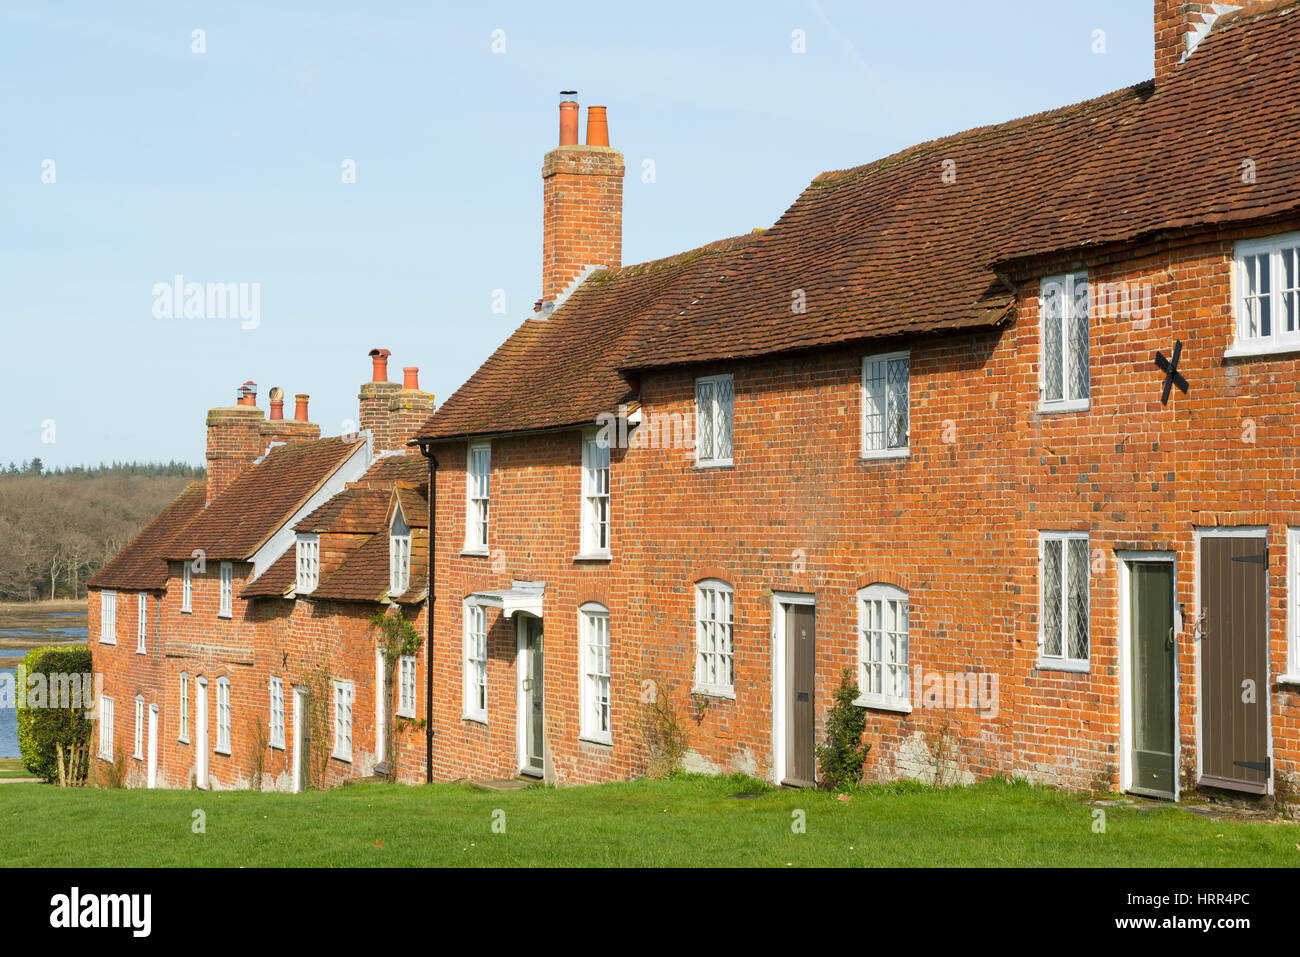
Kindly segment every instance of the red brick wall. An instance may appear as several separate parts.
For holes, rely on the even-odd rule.
[[[622,154],[608,146],[560,146],[546,154],[543,169],[544,191],[543,281],[542,298],[553,301],[568,288],[587,266],[618,266],[621,262],[622,183],[624,167]]]
[[[1163,550],[1175,553],[1184,630],[1177,636],[1181,765],[1193,769],[1196,761],[1195,531],[1198,526],[1266,525],[1274,560],[1270,569],[1271,671],[1286,671],[1286,528],[1300,525],[1296,459],[1299,356],[1225,360],[1232,333],[1230,266],[1234,236],[1225,233],[1091,263],[1089,281],[1149,284],[1153,291],[1150,319],[1094,314],[1090,334],[1090,409],[1051,415],[1039,412],[1038,278],[1076,264],[1042,263],[1018,275],[1019,316],[1002,330],[656,374],[642,382],[643,416],[692,414],[694,376],[731,371],[736,385],[734,466],[698,470],[685,447],[614,449],[611,485],[612,561],[574,561],[579,551],[580,441],[577,431],[494,440],[491,543],[488,556],[464,555],[465,444],[438,446],[433,718],[435,779],[511,776],[518,772],[515,626],[490,609],[487,723],[463,719],[463,600],[473,592],[508,587],[512,579],[545,580],[546,731],[552,781],[563,784],[630,777],[645,769],[640,691],[648,679],[670,699],[690,737],[691,766],[772,775],[772,591],[803,592],[817,600],[817,736],[840,671],[856,663],[856,590],[872,582],[890,582],[909,592],[911,666],[923,675],[997,675],[996,713],[914,706],[910,714],[868,710],[868,778],[934,777],[940,750],[949,755],[945,776],[959,781],[1006,773],[1073,788],[1119,783],[1118,550]],[[91,648],[117,702],[117,743],[130,746],[136,689],[162,705],[163,780],[184,787],[193,769],[192,746],[175,744],[176,673],[230,674],[235,706],[235,754],[211,760],[214,784],[229,787],[247,779],[242,719],[266,720],[268,675],[286,678],[286,742],[292,742],[292,683],[317,661],[356,682],[353,763],[330,762],[330,782],[367,773],[374,764],[374,637],[366,627],[373,605],[237,600],[234,620],[216,619],[216,568],[194,579],[194,614],[179,614],[180,585],[174,578],[163,600],[162,637],[134,656],[132,596],[119,597],[117,647],[98,647],[98,601],[90,602]],[[1092,558],[1089,670],[1079,674],[1038,668],[1038,538],[1041,530],[1087,531]],[[858,455],[862,355],[910,348],[911,439],[908,458],[862,461]],[[736,699],[693,696],[695,581],[722,577],[735,588]],[[613,746],[579,741],[577,608],[597,600],[611,611]],[[1278,788],[1294,790],[1300,755],[1296,688],[1273,683],[1268,688]],[[1161,407],[1154,351],[1171,352],[1175,337],[1185,342],[1182,365],[1192,390]],[[401,732],[400,778],[424,779],[424,733],[418,725]],[[284,786],[288,755],[271,753],[266,775]],[[425,715],[424,650],[417,678],[417,717]],[[236,566],[236,595],[249,567]]]

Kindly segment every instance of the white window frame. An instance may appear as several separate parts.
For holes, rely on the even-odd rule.
[[[486,607],[475,602],[465,602],[463,609],[464,627],[463,632],[462,666],[464,675],[463,694],[463,718],[486,723],[488,716],[487,686],[488,638],[487,615]]]
[[[100,645],[116,645],[116,605],[117,593],[113,590],[103,590],[101,594],[101,623],[99,641]]]
[[[416,713],[416,705],[417,683],[416,677],[417,667],[415,655],[399,656],[398,665],[398,701],[397,712],[400,717],[414,718]]]
[[[1288,684],[1300,684],[1300,527],[1288,527],[1287,532],[1287,608],[1288,612],[1286,673],[1278,677],[1280,682]]]
[[[735,595],[733,585],[717,579],[705,579],[695,583],[695,679],[692,693],[731,698],[735,697],[734,683],[735,669]],[[708,680],[720,673],[731,680]],[[715,613],[720,604],[726,614],[720,618]],[[716,668],[710,668],[713,658],[717,660]],[[710,594],[718,596],[710,602]]]
[[[137,641],[136,654],[146,654],[146,646],[148,623],[148,592],[138,592],[137,597]]]
[[[412,533],[399,508],[394,511],[393,521],[390,527],[390,575],[389,596],[396,597],[404,594],[410,589],[410,573]]]
[[[910,389],[911,382],[910,351],[904,350],[863,356],[860,369],[860,456],[864,459],[872,459],[905,457],[910,455],[911,412]],[[907,426],[903,434],[903,444],[890,446],[889,441],[889,421],[891,413],[890,365],[897,362],[905,362],[907,371],[907,389],[904,397],[907,407]],[[869,384],[883,380],[882,391],[877,395],[873,393]],[[873,418],[879,415],[880,427],[868,427],[869,410]],[[870,374],[878,364],[882,366],[883,379]],[[881,400],[884,405],[883,411],[875,407]],[[895,407],[898,400],[894,398]]]
[[[1091,567],[1090,534],[1085,531],[1041,531],[1039,535],[1038,589],[1039,651],[1037,667],[1044,670],[1056,670],[1078,672],[1089,672],[1092,646],[1091,591]],[[1087,657],[1073,658],[1069,653],[1069,599],[1070,545],[1071,541],[1082,541],[1087,605]],[[1046,575],[1048,542],[1061,542],[1060,592],[1054,598],[1058,604],[1061,627],[1059,656],[1047,653],[1046,615],[1047,603],[1051,597],[1046,594]]]
[[[179,722],[178,741],[189,744],[189,674],[183,670],[179,675]]]
[[[1039,381],[1040,398],[1039,411],[1046,413],[1080,411],[1089,409],[1091,400],[1091,287],[1087,270],[1044,277],[1040,280],[1038,305],[1040,322]],[[1061,316],[1050,321],[1060,321],[1061,349],[1061,397],[1049,398],[1047,375],[1047,313],[1048,291],[1055,287],[1061,290]],[[1069,394],[1074,385],[1071,374],[1072,363],[1077,362],[1077,344],[1070,332],[1078,314],[1078,298],[1076,291],[1081,282],[1085,290],[1084,320],[1087,331],[1085,369],[1086,395],[1078,396]]]
[[[111,696],[101,695],[99,701],[99,757],[109,760],[113,760],[114,700]]]
[[[735,386],[733,373],[700,377],[695,380],[695,440],[696,466],[703,468],[730,466],[734,464],[734,449],[735,435],[734,428]],[[719,387],[725,383],[729,388],[731,398],[730,405],[725,407],[718,399]],[[700,425],[707,418],[710,427],[707,433]],[[724,446],[718,437],[725,433],[727,441]],[[702,439],[706,434],[710,437],[709,448]],[[706,391],[708,395],[707,399],[701,397]]]
[[[466,480],[466,519],[464,552],[474,554],[487,554],[491,538],[491,442],[486,442],[469,443],[467,451]]]
[[[587,602],[579,608],[579,631],[581,667],[580,672],[580,736],[583,740],[603,744],[612,744],[611,646],[609,609],[605,606],[595,602]]]
[[[227,755],[231,754],[231,709],[230,682],[229,678],[224,676],[217,679],[216,686],[216,709],[217,729],[214,752]]]
[[[282,676],[272,675],[269,679],[269,746],[283,750],[285,746],[285,729],[284,688]]]
[[[1235,244],[1233,266],[1233,296],[1234,340],[1225,354],[1229,357],[1300,351],[1300,231],[1252,240],[1244,240]],[[1265,298],[1268,304],[1270,330],[1268,335],[1250,335],[1250,300]],[[1269,265],[1269,289],[1263,297],[1249,295],[1251,273],[1256,257],[1265,257]],[[1294,297],[1296,328],[1289,332],[1283,330],[1285,301],[1288,296]],[[1287,253],[1292,257],[1294,286],[1284,287],[1285,270],[1284,265]]]
[[[219,568],[219,601],[218,618],[233,618],[233,562],[221,562]]]
[[[589,433],[582,436],[581,503],[580,558],[608,558],[611,552],[610,501],[610,484],[611,470],[609,441],[598,433]]]
[[[180,611],[183,613],[192,613],[192,598],[193,594],[192,575],[193,570],[190,561],[187,560],[182,563],[182,594]]]
[[[355,686],[352,681],[334,681],[334,742],[332,758],[351,763],[353,753]]]
[[[310,594],[318,587],[320,574],[320,550],[319,535],[312,533],[297,533],[295,541],[295,594]]]
[[[138,760],[143,760],[144,718],[145,703],[143,695],[137,695],[135,699],[135,726],[133,759]]]
[[[857,677],[859,696],[855,704],[868,708],[910,713],[912,709],[910,699],[911,679],[910,656],[910,597],[906,590],[887,583],[876,582],[857,591],[858,625],[857,656]],[[880,669],[879,690],[873,690],[872,669]],[[879,658],[875,652],[872,639],[879,636]],[[887,628],[892,616],[893,628]]]

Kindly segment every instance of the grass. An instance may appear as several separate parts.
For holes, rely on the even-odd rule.
[[[57,599],[39,599],[28,602],[0,601],[0,612],[26,611],[35,612],[84,611],[87,606],[87,598],[81,598],[73,599],[67,598]]]
[[[225,792],[60,789],[38,784],[0,785],[0,857],[9,866],[911,866],[1300,866],[1300,829],[1283,823],[1206,821],[1174,806],[1152,810],[1106,808],[1106,833],[1093,833],[1093,809],[1084,799],[1017,782],[993,781],[966,788],[932,789],[909,783],[866,788],[843,803],[832,793],[772,791],[749,779],[687,776],[667,781],[643,781],[564,789],[535,788],[512,793],[481,792],[461,783],[413,787],[376,783],[300,795]],[[805,834],[791,829],[799,811],[804,812]],[[202,812],[206,833],[193,833],[196,812]],[[730,795],[760,790],[761,796],[741,800]],[[504,821],[505,833],[494,833],[494,820]]]
[[[33,776],[23,767],[21,759],[15,758],[0,758],[0,779],[9,778],[29,778]]]

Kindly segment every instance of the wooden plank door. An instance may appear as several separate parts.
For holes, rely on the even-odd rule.
[[[1175,703],[1174,568],[1171,562],[1134,561],[1129,566],[1129,618],[1132,712],[1130,754],[1132,773],[1131,790],[1156,796],[1173,798],[1175,794]]]
[[[815,771],[815,700],[814,687],[815,665],[815,608],[808,605],[790,605],[786,607],[785,662],[786,690],[786,755],[785,784],[800,786],[814,786],[816,782]]]
[[[1264,537],[1208,537],[1201,540],[1201,601],[1204,619],[1199,637],[1201,730],[1202,736],[1201,784],[1254,793],[1266,793],[1271,769],[1268,740],[1267,549]]]

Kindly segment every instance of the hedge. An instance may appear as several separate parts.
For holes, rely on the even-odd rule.
[[[58,781],[58,745],[62,743],[66,762],[70,748],[75,745],[84,747],[89,742],[93,725],[84,715],[93,700],[93,686],[78,707],[26,707],[37,702],[27,700],[31,689],[28,679],[33,675],[67,674],[92,675],[92,657],[89,648],[46,647],[32,650],[26,654],[17,676],[16,701],[17,736],[24,765],[28,772],[47,781]],[[47,704],[50,690],[47,683]]]

